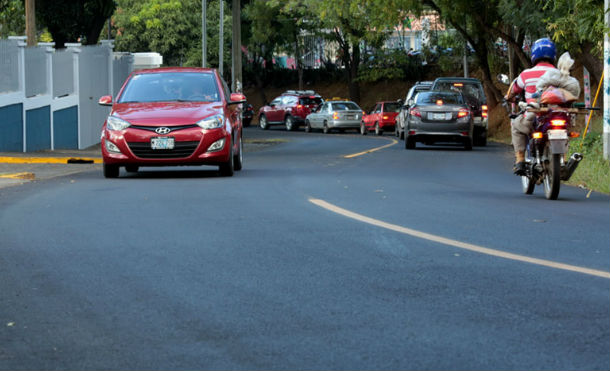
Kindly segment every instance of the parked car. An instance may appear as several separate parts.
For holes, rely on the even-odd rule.
[[[372,111],[368,114],[364,115],[360,127],[360,131],[362,135],[366,135],[370,130],[374,130],[376,135],[382,135],[384,131],[395,131],[396,122],[396,118],[401,107],[401,103],[394,101],[389,102],[378,102]]]
[[[415,83],[409,90],[406,95],[399,113],[396,119],[395,135],[401,139],[404,139],[404,129],[406,121],[406,117],[413,99],[418,92],[423,91],[430,90],[433,83],[432,81],[421,81]]]
[[[215,69],[170,67],[165,68],[138,70],[129,76],[113,102],[112,96],[101,97],[98,104],[113,107],[102,128],[101,143],[104,176],[108,178],[118,177],[120,167],[125,167],[126,172],[137,172],[140,166],[217,165],[222,175],[232,176],[234,171],[242,169],[242,121],[238,112],[240,103],[245,103],[245,96],[238,93],[231,94],[227,85]]]
[[[246,127],[250,126],[252,120],[254,115],[254,110],[252,105],[248,103],[244,103],[243,105],[242,112],[242,123],[244,127]]]
[[[487,101],[481,81],[475,78],[451,77],[442,77],[436,79],[432,86],[431,90],[452,91],[457,91],[462,93],[472,112],[474,123],[474,145],[481,146],[486,146],[487,142],[488,122],[488,110]]]
[[[270,125],[276,125],[280,124],[285,125],[287,131],[295,130],[304,123],[306,116],[315,108],[322,104],[323,100],[320,95],[311,90],[300,91],[289,90],[277,97],[268,105],[261,107],[257,115],[260,128],[264,129],[268,129]]]
[[[414,149],[417,141],[427,144],[433,144],[437,142],[455,142],[462,143],[467,151],[472,149],[473,126],[474,126],[472,113],[462,94],[458,92],[432,91],[424,91],[417,94],[407,116],[405,131],[405,149]]]
[[[359,130],[361,121],[364,114],[363,110],[354,102],[346,100],[334,100],[324,102],[319,108],[315,110],[306,117],[305,124],[305,131],[309,132],[315,129],[322,129],[323,133],[328,133],[333,130],[336,129],[342,132],[347,129],[354,129]]]

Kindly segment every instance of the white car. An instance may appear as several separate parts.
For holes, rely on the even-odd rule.
[[[395,135],[401,139],[404,139],[404,129],[406,125],[407,121],[407,116],[409,108],[412,104],[416,94],[421,91],[430,90],[433,83],[432,81],[422,81],[420,82],[416,82],[409,90],[403,102],[403,106],[402,106],[398,115],[396,119],[395,131]]]
[[[328,133],[334,129],[336,129],[342,132],[347,129],[355,129],[359,131],[364,113],[362,109],[354,102],[345,100],[340,101],[328,101],[324,103],[306,117],[305,122],[305,131],[309,132],[315,129],[321,129],[324,133]]]

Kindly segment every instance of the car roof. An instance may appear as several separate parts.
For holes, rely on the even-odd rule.
[[[281,94],[283,96],[287,95],[302,96],[310,96],[321,97],[319,94],[312,90],[288,90]]]
[[[455,77],[439,77],[433,82],[442,81],[449,81],[468,82],[472,82],[481,83],[481,81],[480,80],[475,78]]]
[[[154,73],[177,72],[213,72],[217,69],[210,68],[192,67],[159,67],[161,68],[145,69],[137,70],[132,73],[137,74],[148,74]]]

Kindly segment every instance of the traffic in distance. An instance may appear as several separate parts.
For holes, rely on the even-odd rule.
[[[455,142],[463,145],[466,150],[470,150],[474,146],[485,146],[487,142],[488,120],[488,109],[487,102],[481,81],[474,78],[442,77],[432,81],[416,82],[406,94],[405,98],[394,101],[380,101],[369,111],[364,110],[355,102],[336,97],[325,99],[313,90],[288,90],[259,109],[257,116],[260,128],[265,130],[274,125],[283,125],[289,131],[296,130],[302,125],[307,133],[317,129],[326,134],[335,131],[342,132],[352,129],[366,136],[370,131],[380,136],[385,132],[394,133],[396,137],[405,140],[405,149],[413,149],[417,142],[428,144]],[[434,93],[419,94],[430,90]]]

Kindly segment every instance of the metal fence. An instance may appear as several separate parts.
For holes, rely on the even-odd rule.
[[[96,104],[100,96],[107,95],[115,95],[125,79],[134,68],[133,57],[130,53],[118,53],[114,56],[112,41],[102,41],[101,45],[91,46],[82,46],[78,44],[66,44],[67,50],[55,50],[52,44],[40,44],[34,47],[26,47],[25,37],[12,37],[7,40],[0,40],[0,151],[28,151],[44,149],[67,148],[84,148],[99,143],[101,127],[110,108]]]
[[[11,40],[0,40],[0,94],[5,93],[15,92],[19,90],[19,61],[18,54],[19,48],[15,42]]]
[[[56,50],[53,56],[53,64],[52,68],[53,78],[53,97],[63,97],[75,93],[74,68],[74,52],[67,50]]]

